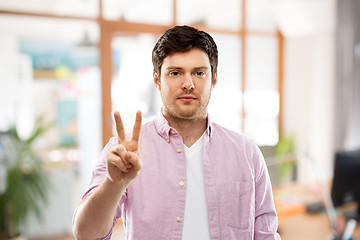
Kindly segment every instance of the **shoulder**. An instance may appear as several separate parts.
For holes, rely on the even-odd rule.
[[[223,149],[223,151],[229,151],[235,153],[237,157],[237,159],[241,159],[241,161],[246,160],[255,168],[259,166],[263,160],[263,156],[258,146],[251,140],[241,134],[222,126],[213,123],[212,136],[212,140],[217,149]]]
[[[213,135],[214,139],[218,139],[222,141],[227,141],[227,143],[232,143],[236,145],[241,145],[252,149],[256,149],[258,148],[256,144],[251,140],[239,133],[222,126],[216,123],[212,123],[212,127]]]
[[[147,136],[147,135],[152,133],[156,131],[155,124],[154,120],[146,122],[142,125],[141,134],[143,136]]]
[[[144,137],[142,136],[149,134],[153,130],[155,129],[155,125],[153,120],[148,122],[147,122],[143,124],[142,124],[141,128],[141,132],[140,137]],[[130,131],[126,133],[126,137],[127,139],[131,137],[132,135],[132,131]],[[115,137],[114,137],[110,139],[109,143],[113,141],[113,138],[117,138]]]
[[[144,147],[143,144],[144,143],[149,143],[149,141],[154,141],[152,140],[157,139],[159,135],[157,129],[156,130],[156,125],[154,121],[154,120],[146,122],[142,125],[140,137],[140,146]]]
[[[224,127],[217,124],[213,124],[212,133],[212,139],[210,143],[212,151],[216,154],[226,158],[230,165],[228,166],[232,166],[235,171],[240,172],[243,176],[247,176],[250,178],[251,174],[253,179],[257,179],[259,175],[263,172],[265,168],[265,164],[262,153],[257,145],[251,140],[247,138],[241,134]]]

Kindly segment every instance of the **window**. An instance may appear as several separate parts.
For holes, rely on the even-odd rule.
[[[159,35],[168,28],[176,24],[194,25],[211,33],[219,47],[218,83],[214,91],[209,107],[209,112],[213,120],[235,131],[240,132],[251,138],[258,144],[273,145],[277,143],[280,129],[281,99],[281,73],[280,51],[282,47],[279,43],[281,37],[277,32],[272,20],[270,3],[263,0],[248,1],[244,0],[207,1],[173,0],[91,0],[85,1],[55,0],[48,3],[43,0],[34,1],[30,4],[21,0],[7,0],[0,3],[2,17],[11,13],[32,19],[28,28],[22,30],[21,36],[35,32],[41,38],[46,33],[55,36],[59,35],[66,36],[69,41],[88,42],[90,38],[95,45],[99,42],[101,85],[102,105],[102,125],[103,145],[112,135],[112,110],[133,109],[128,105],[124,106],[124,93],[130,93],[136,106],[144,111],[144,119],[151,119],[161,104],[152,82],[151,50]],[[128,119],[131,127],[134,114],[124,112],[123,117]],[[63,22],[55,27],[40,31],[48,24],[54,26],[55,22]],[[3,24],[2,28],[13,31],[13,27]],[[37,17],[48,17],[52,20],[44,21]],[[133,85],[133,81],[145,81],[141,84]],[[141,70],[134,69],[133,63],[137,65]],[[75,21],[83,27],[76,28]],[[45,73],[37,71],[36,74]]]

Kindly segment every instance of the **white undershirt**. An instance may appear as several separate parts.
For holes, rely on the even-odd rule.
[[[189,148],[185,145],[184,145],[186,160],[186,166],[187,178],[185,186],[186,186],[186,199],[184,221],[182,240],[205,240],[210,239],[209,232],[207,210],[207,206],[204,183],[203,170],[202,157],[204,138],[204,133],[198,141]]]

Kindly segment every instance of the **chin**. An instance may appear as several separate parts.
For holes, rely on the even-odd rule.
[[[207,114],[206,108],[204,109],[199,109],[199,106],[175,106],[173,105],[166,108],[165,111],[171,116],[178,119],[188,120],[192,120],[204,117],[205,116],[206,118]]]
[[[185,120],[190,120],[197,119],[197,117],[194,113],[193,115],[180,115],[179,118]]]
[[[185,120],[189,120],[196,119],[197,115],[195,112],[184,111],[177,110],[169,112],[172,117],[179,119]]]
[[[200,118],[204,116],[205,115],[206,117],[206,114],[201,113],[203,112],[195,111],[180,111],[182,112],[178,112],[177,117],[186,120],[192,120]]]

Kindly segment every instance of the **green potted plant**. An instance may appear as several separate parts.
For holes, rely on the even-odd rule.
[[[287,178],[293,178],[292,173],[293,175],[293,170],[296,164],[295,145],[295,137],[296,136],[292,135],[291,136],[280,138],[280,139],[277,145],[276,144],[275,154],[279,159],[283,158],[283,160],[279,165],[279,177],[280,183],[286,182]]]
[[[12,127],[8,132],[2,134],[2,139],[0,139],[3,149],[2,159],[0,159],[5,175],[5,182],[2,193],[0,191],[0,239],[10,239],[20,235],[20,227],[25,221],[30,213],[34,213],[39,220],[41,220],[42,214],[42,206],[47,203],[48,199],[49,181],[44,166],[43,162],[37,155],[33,149],[33,144],[43,133],[49,129],[50,125],[45,125],[42,120],[38,119],[35,124],[34,129],[30,137],[24,140],[20,138],[16,127]]]

